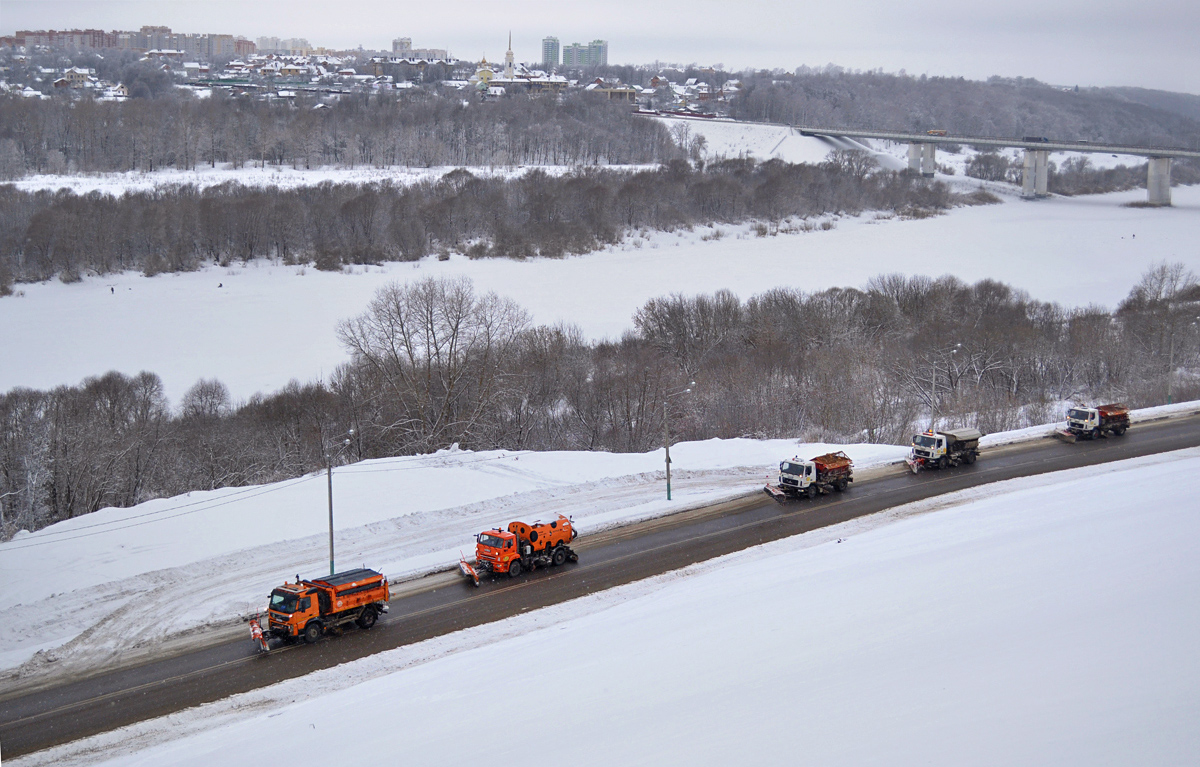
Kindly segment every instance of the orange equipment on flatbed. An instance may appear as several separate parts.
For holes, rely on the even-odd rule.
[[[289,641],[301,637],[308,643],[316,642],[325,631],[334,630],[352,622],[364,629],[371,629],[379,615],[387,612],[390,591],[387,579],[379,572],[363,568],[339,573],[325,578],[306,580],[297,579],[297,583],[286,583],[272,591],[269,607],[269,635]]]
[[[548,523],[535,522],[531,525],[521,522],[511,522],[506,531],[498,528],[480,533],[477,537],[475,564],[471,564],[460,558],[460,572],[478,587],[481,575],[506,573],[511,577],[515,577],[525,570],[532,570],[539,566],[561,565],[568,561],[577,562],[579,557],[568,545],[578,535],[572,523],[566,516],[558,515],[557,519]]]

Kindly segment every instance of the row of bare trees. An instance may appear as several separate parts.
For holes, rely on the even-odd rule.
[[[97,193],[80,196],[67,191],[28,193],[10,186],[0,187],[0,296],[16,281],[77,280],[84,273],[104,274],[137,268],[147,274],[191,270],[205,264],[271,258],[336,270],[344,264],[417,259],[436,252],[464,252],[473,257],[559,256],[590,251],[619,240],[631,231],[757,220],[778,224],[781,219],[868,210],[939,210],[964,201],[943,184],[868,167],[856,153],[838,152],[822,165],[795,165],[776,161],[728,160],[698,168],[681,159],[645,171],[581,168],[559,177],[536,169],[516,178],[476,176],[463,168],[412,186],[325,184],[286,190],[226,184],[201,190],[188,186],[114,196]]]
[[[863,287],[809,293],[779,288],[743,301],[730,294],[656,297],[635,313],[633,329],[618,341],[590,343],[574,328],[534,326],[522,308],[493,294],[480,294],[466,278],[388,286],[338,332],[352,359],[325,382],[295,385],[236,404],[220,381],[200,380],[172,410],[156,375],[111,373],[50,391],[17,389],[0,396],[0,506],[5,536],[112,505],[123,506],[187,491],[276,481],[319,469],[333,440],[353,429],[350,455],[356,459],[428,452],[457,443],[465,448],[647,451],[660,445],[667,396],[695,380],[691,395],[672,398],[672,430],[680,439],[796,437],[828,441],[906,443],[912,429],[935,411],[944,422],[976,426],[988,432],[1057,420],[1063,401],[1120,399],[1135,407],[1200,397],[1200,289],[1194,275],[1178,264],[1151,269],[1114,313],[1093,307],[1071,310],[1038,301],[993,280],[968,285],[954,278],[880,276]]]
[[[424,90],[371,94],[348,94],[330,107],[302,95],[296,104],[236,98],[217,88],[211,98],[137,99],[122,103],[89,100],[0,98],[0,178],[16,178],[27,174],[190,169],[216,165],[306,168],[329,166],[391,167],[631,164],[657,163],[679,154],[663,126],[634,117],[626,107],[580,92],[559,99],[524,97],[485,102],[448,98]]]

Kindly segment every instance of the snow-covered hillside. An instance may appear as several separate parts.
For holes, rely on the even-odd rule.
[[[992,485],[777,542],[508,620],[420,643],[198,708],[15,760],[14,765],[258,765],[269,751],[272,762],[338,761],[346,751],[339,733],[354,732],[355,751],[416,764],[467,763],[495,749],[495,733],[521,733],[538,721],[563,734],[554,755],[573,764],[1052,765],[1192,765],[1200,752],[1200,666],[1194,649],[1200,630],[1200,565],[1193,547],[1200,534],[1194,500],[1200,492],[1200,448]],[[550,656],[564,661],[551,694],[489,697],[497,680]]]
[[[1028,291],[1036,298],[1076,306],[1094,303],[1115,307],[1148,267],[1162,260],[1179,261],[1199,272],[1200,186],[1175,188],[1173,209],[1129,209],[1121,204],[1144,199],[1144,191],[1027,202],[1009,196],[1003,204],[950,211],[949,215],[918,221],[878,220],[872,215],[836,221],[834,230],[757,238],[745,227],[633,235],[615,249],[557,260],[470,260],[464,257],[352,269],[344,275],[263,262],[146,278],[135,273],[86,279],[75,285],[52,283],[19,286],[24,296],[0,299],[0,386],[0,392],[18,386],[49,388],[115,369],[130,375],[147,369],[161,376],[174,403],[197,379],[217,377],[227,384],[235,398],[278,389],[294,378],[304,381],[326,376],[347,357],[334,335],[337,321],[360,314],[378,288],[392,281],[466,274],[481,289],[514,298],[540,323],[575,322],[589,337],[617,337],[631,327],[631,316],[647,299],[673,292],[692,294],[727,289],[744,298],[780,285],[813,291],[835,286],[861,286],[872,276],[894,272],[939,276],[950,272],[969,282],[992,277]]]

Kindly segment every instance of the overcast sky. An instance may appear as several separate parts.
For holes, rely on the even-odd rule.
[[[205,0],[1,0],[0,33],[9,34],[19,29],[80,28],[135,29],[143,25],[167,25],[177,32],[224,33],[246,36],[306,37],[315,47],[390,49],[393,37],[411,37],[415,46],[445,48],[461,59],[502,59],[510,28],[518,61],[538,61],[542,36],[554,35],[564,43],[609,40],[609,63],[721,63],[730,69],[838,65],[845,67],[983,79],[991,75],[1031,77],[1058,85],[1129,85],[1200,94],[1200,1],[1022,0],[991,4],[959,0],[846,0],[812,5],[791,1],[739,0],[639,1],[627,0],[492,2],[397,2],[393,0],[283,0],[276,2]]]

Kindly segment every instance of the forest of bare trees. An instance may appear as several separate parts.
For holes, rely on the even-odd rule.
[[[633,116],[627,107],[582,92],[561,99],[521,97],[490,102],[466,101],[418,89],[389,94],[348,94],[335,104],[318,108],[315,97],[301,98],[294,104],[233,97],[218,88],[210,98],[133,99],[123,104],[90,100],[0,98],[0,180],[32,173],[78,173],[195,168],[203,165],[317,167],[391,167],[634,164],[657,163],[680,155],[662,125]]]
[[[874,172],[851,153],[838,152],[822,165],[727,160],[700,168],[678,159],[645,172],[585,167],[557,177],[536,168],[517,178],[481,177],[459,168],[435,180],[407,186],[331,184],[285,190],[227,184],[201,190],[188,186],[123,195],[28,192],[0,185],[0,297],[12,290],[12,283],[58,278],[70,282],[87,273],[101,274],[137,269],[148,275],[195,269],[205,264],[272,258],[288,263],[313,263],[321,269],[340,269],[343,264],[417,259],[433,253],[458,252],[474,257],[550,257],[589,252],[640,229],[667,230],[699,224],[761,221],[775,227],[782,219],[877,210],[929,214],[956,205],[989,202],[987,194],[967,197],[950,192],[945,185],[904,173]]]
[[[587,342],[575,328],[534,326],[522,308],[492,294],[480,294],[465,278],[388,286],[338,331],[351,360],[329,378],[234,402],[219,380],[199,380],[173,408],[156,375],[110,373],[49,391],[16,389],[0,396],[0,490],[5,536],[112,505],[124,506],[188,491],[276,481],[322,468],[329,444],[353,429],[350,460],[433,451],[456,443],[465,448],[647,451],[660,445],[665,395],[695,380],[692,394],[672,399],[672,430],[678,439],[787,437],[838,442],[904,443],[932,407],[947,421],[991,432],[1058,420],[1062,401],[1118,399],[1136,407],[1200,397],[1200,285],[1182,265],[1163,264],[1147,272],[1114,313],[1098,308],[1063,309],[988,279],[969,286],[955,278],[879,276],[860,289],[840,288],[813,293],[779,288],[743,301],[728,292],[696,296],[667,295],[647,302],[633,317],[634,328],[617,342]]]

